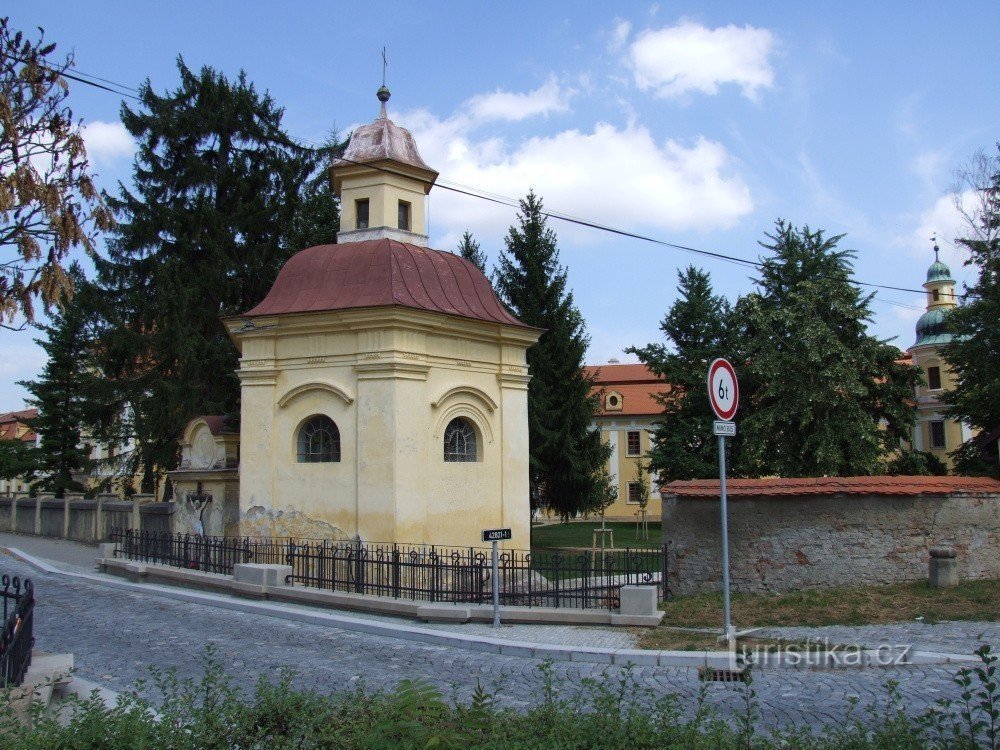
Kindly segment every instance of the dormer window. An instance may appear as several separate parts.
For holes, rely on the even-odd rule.
[[[605,411],[621,411],[623,407],[623,397],[618,391],[612,391],[605,396]]]
[[[357,229],[367,229],[369,226],[369,199],[360,199],[355,201],[356,221]]]
[[[400,200],[398,203],[398,229],[409,231],[410,229],[410,214],[411,204],[408,202]]]

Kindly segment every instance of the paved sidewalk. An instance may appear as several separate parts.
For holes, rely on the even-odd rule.
[[[55,567],[73,572],[85,572],[92,573],[96,571],[97,546],[66,540],[29,535],[0,532],[0,548],[17,548],[35,557],[43,559]]]

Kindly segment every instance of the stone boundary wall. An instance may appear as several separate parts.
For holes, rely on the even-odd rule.
[[[957,552],[960,579],[1000,578],[1000,492],[955,492],[901,496],[884,494],[743,496],[729,498],[730,573],[733,591],[779,593],[802,589],[857,585],[876,585],[927,579],[930,547],[952,546]],[[707,497],[688,497],[664,491],[663,538],[668,544],[669,580],[673,593],[690,593],[721,589],[720,503]]]
[[[0,496],[0,532],[11,532],[67,539],[88,543],[109,541],[112,528],[139,529],[154,532],[171,532],[174,507],[173,502],[153,502],[153,495],[134,495],[131,500],[123,501],[116,496],[100,495],[95,499],[84,499],[80,496],[70,496],[64,499],[58,499],[43,493],[37,497],[17,496]]]

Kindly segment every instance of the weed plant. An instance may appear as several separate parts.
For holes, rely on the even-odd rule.
[[[0,746],[13,750],[119,750],[149,748],[160,750],[334,748],[341,749],[462,748],[600,749],[609,748],[787,750],[899,750],[912,748],[997,749],[1000,726],[1000,684],[996,655],[986,645],[977,651],[980,666],[960,670],[955,679],[961,690],[958,700],[943,700],[917,717],[906,714],[897,683],[889,682],[884,703],[863,712],[853,710],[842,725],[763,732],[752,678],[728,689],[742,690],[741,712],[726,722],[708,702],[709,685],[705,683],[694,697],[670,695],[655,698],[639,685],[631,670],[584,681],[583,690],[571,698],[559,698],[552,663],[541,663],[542,687],[534,705],[525,712],[499,706],[502,692],[490,692],[479,685],[468,702],[445,698],[439,689],[423,681],[403,680],[393,692],[371,692],[363,688],[330,696],[295,688],[295,675],[289,670],[272,682],[262,678],[249,694],[235,688],[212,648],[206,649],[204,675],[198,680],[180,680],[175,671],[151,671],[151,678],[107,708],[98,697],[71,700],[61,719],[36,708],[26,722],[17,720],[9,706],[0,716]]]

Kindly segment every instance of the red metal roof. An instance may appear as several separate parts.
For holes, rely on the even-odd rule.
[[[727,497],[749,499],[756,497],[831,495],[883,495],[912,496],[926,494],[942,494],[955,492],[1000,493],[1000,480],[984,477],[938,476],[865,476],[857,477],[727,479]],[[719,497],[719,480],[686,480],[672,482],[661,487],[661,493],[676,495],[680,498],[706,499]]]
[[[528,328],[508,311],[496,296],[488,279],[475,265],[452,253],[382,238],[360,242],[316,246],[300,251],[286,262],[264,300],[244,315],[249,317],[373,307],[396,306],[429,311],[495,323]]]
[[[658,378],[643,364],[608,364],[596,366],[592,365],[584,367],[585,375],[595,377],[593,393],[602,394],[597,414],[601,416],[639,416],[658,415],[663,412],[663,408],[656,399],[657,394],[670,392],[671,386]],[[621,395],[621,409],[605,410],[605,397],[613,391]]]

